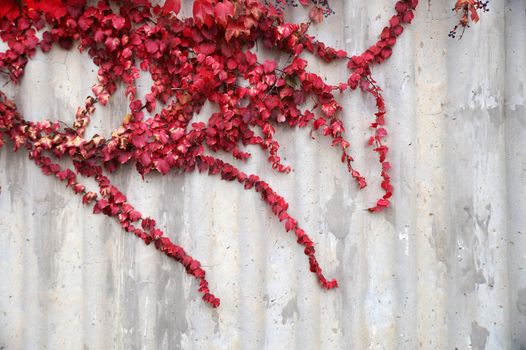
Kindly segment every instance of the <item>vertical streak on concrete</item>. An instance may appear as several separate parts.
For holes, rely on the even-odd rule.
[[[419,31],[420,22],[418,18],[425,15],[420,7],[415,21],[410,27],[406,28],[402,38],[398,39],[393,55],[385,66],[379,68],[385,68],[382,72],[383,81],[382,86],[385,92],[388,109],[388,126],[390,133],[388,140],[390,147],[390,159],[393,166],[391,174],[394,188],[393,205],[387,219],[393,223],[395,231],[393,244],[395,257],[393,277],[397,302],[393,304],[396,321],[397,338],[394,347],[410,349],[417,348],[417,339],[412,335],[417,326],[416,306],[417,300],[417,294],[415,287],[417,279],[416,248],[416,217],[414,213],[418,207],[415,202],[416,197],[415,174],[413,170],[418,161],[415,155],[415,133],[414,128],[417,118],[415,114],[415,69],[414,54],[419,44],[415,39],[415,33]]]
[[[448,39],[444,32],[444,26],[441,22],[433,21],[423,8],[419,8],[418,28],[415,32],[415,43],[420,49],[416,51],[415,83],[416,107],[416,155],[417,161],[415,170],[417,195],[415,212],[416,222],[417,306],[417,324],[416,335],[418,339],[418,347],[430,349],[447,349],[446,301],[447,293],[446,268],[438,256],[433,244],[434,236],[448,235],[446,211],[444,207],[446,175],[444,167],[445,147],[443,141],[445,126],[444,106],[447,100],[447,67],[445,47]],[[442,6],[433,2],[430,11],[440,15],[444,12]]]
[[[475,298],[477,302],[474,319],[466,322],[477,323],[478,327],[476,332],[470,331],[471,339],[479,343],[481,348],[492,349],[501,348],[505,349],[510,348],[510,306],[507,302],[509,285],[507,255],[507,247],[508,237],[506,171],[506,150],[505,117],[505,72],[506,68],[504,0],[492,1],[492,15],[480,27],[476,41],[488,45],[475,45],[472,52],[479,62],[474,81],[483,90],[480,94],[481,102],[474,96],[467,99],[475,101],[474,113],[480,113],[480,117],[474,116],[474,124],[473,157],[475,161],[474,167],[473,192],[474,203],[473,210],[475,227],[474,235],[479,241],[473,248],[476,257],[475,264],[483,276],[475,289]],[[480,126],[476,120],[484,123]]]
[[[526,2],[507,0],[504,8],[506,19],[506,32],[505,46],[506,58],[505,62],[506,72],[505,114],[506,132],[506,160],[507,170],[506,174],[507,186],[507,223],[508,239],[506,243],[508,248],[508,271],[509,281],[508,298],[510,313],[510,328],[511,348],[516,349],[526,349],[526,257],[525,253],[526,249],[526,195],[526,157],[524,151],[524,140],[526,136],[526,46],[517,44],[526,38],[526,22],[523,17],[526,12]]]
[[[443,242],[441,250],[447,263],[449,281],[448,292],[448,323],[450,327],[450,346],[462,348],[470,346],[474,348],[506,348],[509,344],[509,310],[506,293],[508,284],[506,256],[506,179],[504,119],[503,115],[504,91],[504,22],[502,1],[493,1],[491,16],[468,32],[462,39],[449,41],[448,70],[448,93],[447,136],[443,141],[448,150],[447,164],[449,172],[448,195],[446,199],[451,222],[456,224],[450,228],[449,240]]]
[[[344,336],[343,341],[350,349],[366,349],[369,345],[365,315],[365,310],[362,306],[367,289],[368,275],[368,267],[366,261],[366,252],[363,245],[367,238],[363,225],[363,211],[357,210],[349,214],[351,225],[343,244],[343,252],[342,279],[340,286],[343,297],[342,324]],[[363,2],[356,0],[345,1],[343,6],[345,29],[345,49],[352,55],[360,54],[369,42],[368,33],[369,15],[367,6],[362,6]],[[343,105],[344,110],[351,110],[345,117],[345,122],[354,132],[354,137],[350,137],[351,149],[357,162],[361,161],[359,150],[363,150],[363,140],[359,139],[366,136],[360,130],[365,123],[360,121],[364,116],[364,106],[358,92],[350,92]],[[355,191],[348,191],[353,198],[353,207],[363,209],[364,205],[359,194]],[[352,189],[353,183],[348,181],[348,186]],[[359,163],[363,165],[364,161]]]

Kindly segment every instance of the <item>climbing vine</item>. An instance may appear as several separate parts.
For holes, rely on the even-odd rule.
[[[388,60],[405,24],[411,23],[419,0],[402,0],[395,3],[394,13],[375,43],[360,54],[350,56],[347,52],[330,47],[308,34],[310,26],[318,24],[333,11],[326,0],[292,2],[288,0],[194,0],[192,4],[193,17],[180,19],[181,0],[167,0],[156,5],[147,0],[103,0],[96,2],[81,0],[7,0],[0,3],[0,37],[8,48],[0,54],[0,72],[16,83],[22,79],[25,67],[38,49],[46,54],[55,44],[68,51],[75,47],[89,55],[98,68],[93,92],[78,109],[72,126],[52,120],[29,121],[21,115],[13,101],[0,91],[0,148],[8,141],[15,150],[25,149],[33,162],[47,175],[56,177],[93,208],[93,212],[115,218],[122,228],[182,264],[188,273],[197,279],[203,300],[214,307],[219,306],[219,300],[210,290],[201,264],[168,238],[152,218],[143,216],[111,182],[107,176],[128,164],[133,164],[143,178],[153,172],[169,175],[197,171],[238,183],[248,190],[254,190],[303,247],[310,267],[324,289],[337,288],[337,280],[326,278],[317,260],[313,241],[289,213],[287,201],[255,174],[248,174],[214,156],[219,151],[228,152],[240,161],[246,161],[252,156],[242,148],[254,144],[265,152],[272,169],[286,174],[292,169],[281,161],[279,143],[275,138],[275,127],[308,128],[330,139],[341,155],[341,160],[360,189],[367,187],[367,181],[354,166],[337,96],[359,89],[372,97],[377,110],[371,119],[371,135],[367,145],[377,154],[380,170],[382,195],[368,208],[373,213],[389,207],[393,189],[390,183],[386,123],[386,108],[381,89],[373,77],[371,68]],[[86,130],[96,108],[104,107],[116,92],[120,84],[129,102],[129,112],[108,139],[98,135],[87,137]],[[348,78],[336,85],[328,84],[318,75],[308,70],[304,54],[310,54],[325,62],[345,61],[349,70]],[[290,56],[287,64],[280,68],[274,60],[260,61],[255,53],[256,43]],[[288,23],[282,10],[289,5],[309,7],[309,20],[304,23]],[[143,99],[138,95],[136,83],[141,74],[149,74],[154,82]],[[198,122],[193,119],[207,101],[219,107],[219,112],[212,113],[206,122]],[[99,191],[89,191],[81,178],[94,178]],[[61,160],[70,160],[70,167],[64,166]]]
[[[478,10],[485,12],[489,11],[489,0],[485,1],[479,0],[457,0],[453,9],[460,16],[459,21],[453,28],[449,33],[449,37],[454,38],[456,37],[458,31],[461,30],[461,33],[459,39],[462,37],[466,29],[470,26],[470,22],[477,23],[480,18],[478,12]]]

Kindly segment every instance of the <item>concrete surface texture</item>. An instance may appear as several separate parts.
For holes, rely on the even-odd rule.
[[[373,153],[365,148],[374,105],[368,96],[356,92],[341,99],[357,166],[370,180],[370,188],[359,192],[339,159],[339,153],[320,137],[313,141],[306,130],[277,129],[284,159],[295,169],[290,175],[275,174],[256,148],[249,163],[239,165],[243,170],[261,175],[290,202],[291,211],[315,240],[321,263],[328,275],[338,277],[341,288],[327,292],[320,289],[300,248],[255,193],[205,175],[149,176],[144,180],[131,168],[110,176],[139,210],[156,218],[170,236],[204,264],[211,287],[222,300],[221,308],[213,310],[200,300],[196,284],[179,265],[125,232],[110,218],[95,215],[55,179],[44,176],[23,152],[16,154],[6,147],[0,153],[0,349],[455,349],[526,349],[526,151],[523,147],[526,136],[526,2],[522,0],[491,0],[490,11],[459,40],[449,39],[447,33],[454,24],[453,1],[421,1],[414,22],[398,42],[391,60],[373,70],[387,100],[394,193],[392,209],[373,215],[365,210],[378,195],[378,165]],[[22,84],[4,86],[28,119],[58,119],[71,124],[76,109],[89,93],[97,70],[86,55],[54,49],[49,55],[38,54],[29,64]],[[336,13],[310,31],[329,44],[356,54],[373,42],[393,12],[394,1],[338,0],[332,2]],[[127,104],[121,93],[105,109],[98,110],[89,131],[108,136],[126,114]],[[336,82],[347,75],[345,64],[327,65],[312,59],[311,69]],[[297,10],[291,15],[299,21],[306,15]],[[141,88],[150,89],[146,78]]]

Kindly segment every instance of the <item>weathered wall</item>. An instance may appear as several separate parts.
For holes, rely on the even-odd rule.
[[[300,249],[254,193],[243,191],[240,186],[202,175],[148,177],[144,183],[132,169],[110,177],[143,213],[154,216],[172,237],[206,266],[212,289],[222,298],[221,308],[213,310],[200,301],[195,282],[184,273],[182,267],[126,233],[107,217],[95,216],[56,180],[45,176],[24,156],[3,148],[0,154],[0,349],[486,349],[526,349],[526,151],[523,140],[526,136],[526,0],[491,0],[491,11],[459,41],[446,36],[455,19],[451,11],[452,1],[422,1],[415,20],[397,44],[393,58],[374,70],[388,103],[391,155],[395,188],[394,207],[374,216],[364,210],[375,197],[375,188],[359,193],[340,162],[338,154],[325,140],[312,141],[307,131],[279,131],[284,157],[296,169],[289,176],[274,174],[259,151],[242,169],[263,175],[291,203],[291,210],[315,239],[323,266],[329,275],[339,278],[341,288],[328,292],[320,290]],[[31,61],[22,85],[3,87],[14,96],[25,116],[33,119],[50,118],[71,122],[76,108],[88,94],[95,77],[89,58],[56,50]],[[355,53],[372,43],[392,13],[393,1],[333,0],[336,14],[315,30],[325,42]],[[364,147],[372,110],[371,101],[358,93],[341,101],[347,107],[345,117],[359,169],[377,181],[377,161]],[[107,109],[98,111],[90,132],[108,135],[126,112],[126,101],[118,96]],[[315,70],[323,72],[332,82],[346,75],[345,65],[329,66],[318,63]]]

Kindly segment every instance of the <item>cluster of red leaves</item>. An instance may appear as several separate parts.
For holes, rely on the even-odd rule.
[[[241,150],[240,146],[255,145],[267,153],[269,162],[276,171],[287,173],[291,168],[281,163],[278,153],[280,146],[274,137],[276,125],[320,130],[341,152],[341,159],[360,188],[366,187],[365,178],[353,167],[343,122],[340,118],[342,107],[337,103],[335,94],[360,89],[373,97],[377,107],[369,143],[378,155],[381,171],[383,195],[369,210],[379,211],[389,206],[392,189],[388,172],[385,119],[386,111],[380,88],[371,75],[371,66],[389,58],[405,23],[412,22],[418,0],[401,0],[396,3],[395,12],[382,32],[378,41],[361,54],[349,58],[346,52],[329,47],[307,34],[310,23],[288,23],[278,7],[255,0],[194,0],[192,18],[180,19],[176,16],[181,6],[180,0],[166,0],[162,6],[150,4],[149,0],[100,0],[94,7],[81,0],[27,1],[3,1],[0,10],[0,37],[9,48],[0,54],[0,70],[16,83],[22,76],[26,65],[38,47],[45,53],[55,44],[70,50],[76,42],[81,51],[86,51],[98,67],[97,83],[83,106],[78,108],[73,125],[66,127],[50,121],[33,122],[25,120],[17,110],[15,104],[0,92],[0,149],[6,140],[13,142],[14,150],[25,148],[44,174],[56,177],[81,196],[84,204],[93,206],[93,212],[115,218],[124,229],[181,263],[199,282],[203,299],[216,308],[220,301],[211,293],[199,262],[170,240],[151,218],[145,217],[130,204],[125,195],[103,174],[114,172],[127,163],[132,163],[143,177],[153,171],[163,174],[194,171],[216,175],[226,181],[238,181],[246,190],[255,189],[289,232],[293,232],[308,258],[310,268],[325,289],[337,287],[337,280],[327,280],[315,256],[314,243],[288,212],[288,203],[264,181],[206,153],[224,151],[243,161],[252,155]],[[119,85],[124,85],[130,111],[119,128],[113,131],[110,139],[97,135],[86,139],[85,132],[97,104],[105,106]],[[309,53],[327,62],[348,60],[349,79],[335,86],[325,83],[323,78],[307,70],[307,61],[300,56]],[[289,63],[280,69],[274,60],[259,62],[253,50],[257,40],[273,50],[290,54]],[[220,111],[211,115],[206,123],[191,121],[207,100],[216,104]],[[136,81],[142,72],[148,72],[154,82],[143,100],[137,96]],[[95,178],[99,186],[98,193],[88,190],[79,181],[79,176]],[[72,161],[73,169],[60,167],[58,160],[66,158]],[[306,107],[307,98],[316,102],[310,109]],[[317,14],[311,15],[312,21],[319,22]],[[144,110],[152,113],[152,117],[144,116]],[[325,2],[314,1],[315,7]]]
[[[485,12],[489,11],[488,5],[490,1],[474,0],[457,0],[453,9],[456,13],[460,15],[459,22],[455,26],[450,32],[448,37],[455,38],[458,29],[462,27],[462,32],[459,39],[462,38],[464,32],[467,27],[469,27],[470,20],[474,23],[478,22],[480,18],[478,14],[478,10]]]

